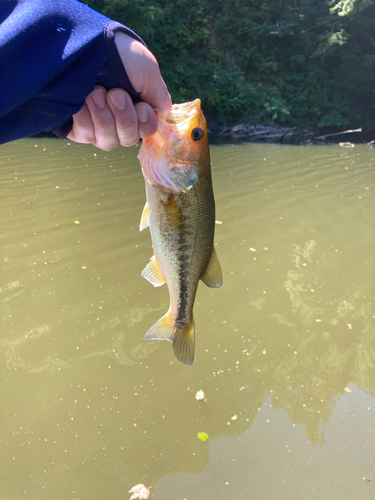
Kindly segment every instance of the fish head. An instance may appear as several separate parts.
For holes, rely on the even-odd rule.
[[[138,156],[146,182],[160,186],[176,194],[188,191],[199,179],[202,174],[210,168],[209,146],[208,142],[206,121],[202,112],[200,99],[191,102],[173,105],[170,111],[155,110],[158,121],[158,128],[155,134],[144,139]]]

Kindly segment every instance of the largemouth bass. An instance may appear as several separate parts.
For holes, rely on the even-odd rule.
[[[192,102],[176,105],[168,112],[156,111],[158,122],[157,132],[144,140],[138,156],[145,181],[147,201],[141,219],[140,230],[150,226],[154,255],[141,274],[155,286],[167,283],[170,297],[170,307],[167,313],[149,329],[144,338],[148,340],[167,340],[172,342],[174,352],[177,359],[186,364],[193,364],[195,347],[195,331],[193,313],[193,307],[199,280],[203,281],[207,286],[217,288],[222,285],[222,272],[214,246],[215,206],[211,177],[209,148],[206,123],[198,99]]]

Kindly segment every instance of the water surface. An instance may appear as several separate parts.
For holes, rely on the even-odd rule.
[[[273,500],[374,499],[375,489],[375,258],[375,169],[374,150],[362,145],[347,149],[337,146],[224,145],[211,147],[217,212],[216,247],[224,274],[224,288],[217,290],[200,285],[195,308],[196,334],[196,358],[192,368],[176,361],[170,343],[142,341],[144,333],[169,308],[167,287],[156,289],[139,275],[153,253],[149,232],[138,229],[145,198],[143,180],[137,158],[138,147],[105,153],[94,148],[53,139],[30,139],[0,146],[1,281],[0,285],[1,455],[1,500],[129,499],[128,490],[139,482],[151,487],[152,500],[204,500],[261,499]],[[195,392],[202,388],[208,401],[196,402]],[[210,436],[205,443],[196,438],[201,430]]]

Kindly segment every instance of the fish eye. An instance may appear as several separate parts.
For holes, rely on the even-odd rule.
[[[204,133],[202,129],[197,127],[192,130],[191,135],[192,139],[197,142],[198,141],[202,139],[204,135]]]

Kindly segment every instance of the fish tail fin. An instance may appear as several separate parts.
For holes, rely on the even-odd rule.
[[[156,322],[147,332],[144,337],[145,340],[166,340],[172,342],[174,354],[178,360],[186,364],[193,364],[195,348],[195,328],[194,319],[192,318],[190,322],[180,325],[176,324],[170,317],[169,312]]]

